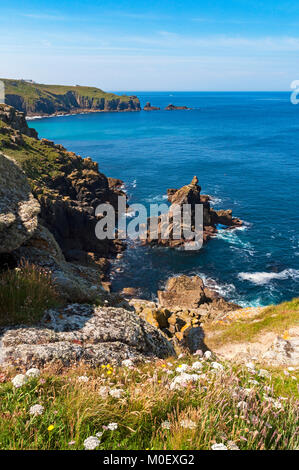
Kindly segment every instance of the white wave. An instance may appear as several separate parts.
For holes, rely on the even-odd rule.
[[[212,205],[216,205],[222,203],[223,201],[222,199],[216,196],[210,196],[210,201],[214,204]]]
[[[211,278],[201,273],[197,273],[202,279],[206,287],[216,292],[220,295],[227,298],[230,297],[235,292],[236,288],[233,284],[224,283],[220,283],[214,279]]]
[[[240,247],[246,249],[250,251],[253,251],[253,247],[250,242],[242,241],[236,232],[239,231],[243,231],[247,229],[247,228],[244,224],[244,226],[233,228],[235,229],[219,229],[216,235],[216,238],[224,241],[235,247]]]
[[[145,201],[150,203],[155,202],[164,201],[162,200],[167,200],[168,198],[168,196],[164,194],[163,195],[159,195],[151,197],[146,198]]]
[[[240,272],[238,275],[239,278],[243,280],[247,280],[257,285],[263,285],[268,283],[274,280],[282,280],[292,278],[290,279],[295,279],[299,278],[299,270],[293,269],[286,269],[278,273],[274,272],[253,272],[255,273]]]

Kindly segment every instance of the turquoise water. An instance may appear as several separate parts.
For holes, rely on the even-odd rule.
[[[180,273],[199,274],[211,286],[227,297],[245,305],[264,305],[290,299],[298,294],[299,273],[298,200],[299,153],[298,139],[299,123],[299,106],[291,105],[288,93],[252,93],[138,92],[142,105],[148,100],[154,105],[163,107],[170,103],[193,107],[190,111],[161,111],[129,113],[101,113],[40,119],[32,121],[28,124],[36,128],[40,137],[51,139],[84,156],[90,156],[99,163],[99,167],[106,175],[124,179],[131,202],[163,202],[168,187],[179,187],[190,182],[194,175],[198,176],[203,192],[213,196],[215,209],[231,208],[234,215],[245,221],[244,228],[228,232],[222,231],[198,253],[144,248],[130,245],[120,265],[124,272],[114,274],[114,287],[118,289],[127,286],[141,288],[144,296],[153,297],[169,276]]]

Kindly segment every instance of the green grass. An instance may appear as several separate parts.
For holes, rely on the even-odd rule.
[[[209,338],[208,343],[210,347],[217,346],[233,342],[253,342],[261,335],[268,332],[273,332],[279,334],[287,333],[289,328],[299,325],[299,298],[296,298],[291,301],[282,303],[276,306],[270,306],[262,310],[260,314],[249,319],[245,317],[229,324],[215,324],[208,326],[207,324],[207,331],[213,332],[213,336]]]
[[[290,381],[298,386],[294,378],[281,375],[281,382],[278,394],[275,387],[278,372],[267,378],[261,378],[257,371],[250,374],[246,368],[224,364],[224,370],[215,372],[209,361],[203,361],[203,376],[198,382],[177,390],[169,390],[169,384],[178,373],[174,371],[181,361],[190,365],[196,360],[190,356],[180,360],[158,361],[136,366],[132,369],[108,366],[91,369],[84,365],[68,370],[47,367],[39,378],[32,379],[20,388],[14,388],[11,382],[14,372],[2,371],[0,389],[1,414],[0,427],[0,449],[84,449],[84,439],[95,435],[111,422],[117,423],[118,427],[115,431],[104,430],[98,449],[107,450],[137,449],[166,450],[180,449],[193,450],[211,449],[212,444],[216,442],[226,445],[232,440],[240,449],[294,449],[299,447],[298,425],[298,395],[290,397],[287,393]],[[99,388],[104,386],[123,389],[123,395],[119,398],[101,396]],[[43,415],[34,417],[29,414],[30,407],[38,403],[44,407]],[[184,420],[190,420],[194,423],[194,429],[183,427]],[[78,377],[83,374],[88,377],[88,383],[79,382]],[[163,421],[168,421],[170,429],[162,428]],[[245,409],[239,408],[240,401],[248,404]]]
[[[36,323],[42,316],[46,308],[56,307],[61,305],[61,300],[56,292],[51,279],[51,275],[41,268],[23,262],[20,267],[15,269],[4,271],[0,273],[0,326],[24,324],[30,325]]]

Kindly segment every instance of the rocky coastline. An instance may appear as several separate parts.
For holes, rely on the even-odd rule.
[[[95,367],[108,362],[119,363],[130,358],[138,361],[185,354],[203,353],[211,349],[206,339],[211,324],[237,318],[236,313],[243,310],[239,306],[224,299],[206,287],[200,276],[177,276],[168,280],[165,289],[157,292],[157,301],[152,302],[136,297],[133,289],[124,289],[122,293],[110,292],[109,273],[110,259],[120,257],[126,246],[122,240],[97,240],[93,232],[98,218],[93,214],[98,203],[109,202],[117,209],[117,196],[126,194],[122,191],[123,183],[120,179],[105,176],[90,158],[84,158],[47,139],[38,139],[37,133],[28,127],[24,114],[7,105],[0,106],[0,271],[19,269],[24,261],[50,274],[62,304],[59,308],[46,309],[41,319],[33,327],[25,324],[2,325],[1,330],[0,364],[23,367],[40,366],[57,362],[67,366],[83,362]],[[228,230],[240,226],[243,222],[233,217],[231,211],[216,211],[210,205],[211,197],[203,194],[195,176],[190,183],[179,189],[168,189],[168,199],[171,205],[191,204],[193,218],[196,203],[203,205],[205,243],[217,232],[217,224],[225,225]],[[277,345],[270,344],[263,357],[283,363],[297,363],[299,343],[297,332],[292,332],[292,340],[284,339]],[[146,243],[152,246],[158,245],[179,248],[189,241],[184,238],[152,241],[148,236]],[[171,218],[168,232],[173,230]]]

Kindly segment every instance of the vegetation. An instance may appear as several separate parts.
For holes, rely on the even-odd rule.
[[[50,273],[39,267],[23,262],[20,267],[0,273],[0,326],[4,325],[33,324],[40,320],[46,308],[56,307],[61,304],[61,300],[56,292],[52,282]]]
[[[255,316],[249,319],[246,315],[231,323],[218,322],[218,324],[208,325],[204,325],[207,332],[211,331],[212,335],[209,338],[208,343],[209,347],[221,346],[221,345],[234,342],[252,342],[258,339],[259,336],[268,332],[272,332],[287,337],[289,328],[299,326],[299,298],[295,298],[291,301],[282,303],[278,305],[274,305],[263,309]]]
[[[87,438],[94,436],[93,445],[102,450],[143,449],[147,450],[200,449],[211,449],[214,444],[222,444],[228,448],[249,449],[294,449],[299,447],[298,424],[298,401],[288,393],[297,387],[298,373],[292,372],[285,376],[279,371],[269,373],[263,370],[221,364],[192,357],[185,357],[179,361],[173,359],[126,367],[113,367],[107,364],[94,370],[82,365],[71,369],[47,368],[37,377],[32,378],[17,388],[11,383],[16,372],[1,372],[0,379],[1,418],[0,423],[0,449],[83,449],[89,446]],[[176,377],[182,377],[184,373],[199,375],[198,379],[192,381],[176,379],[179,387],[175,388],[171,385]]]

